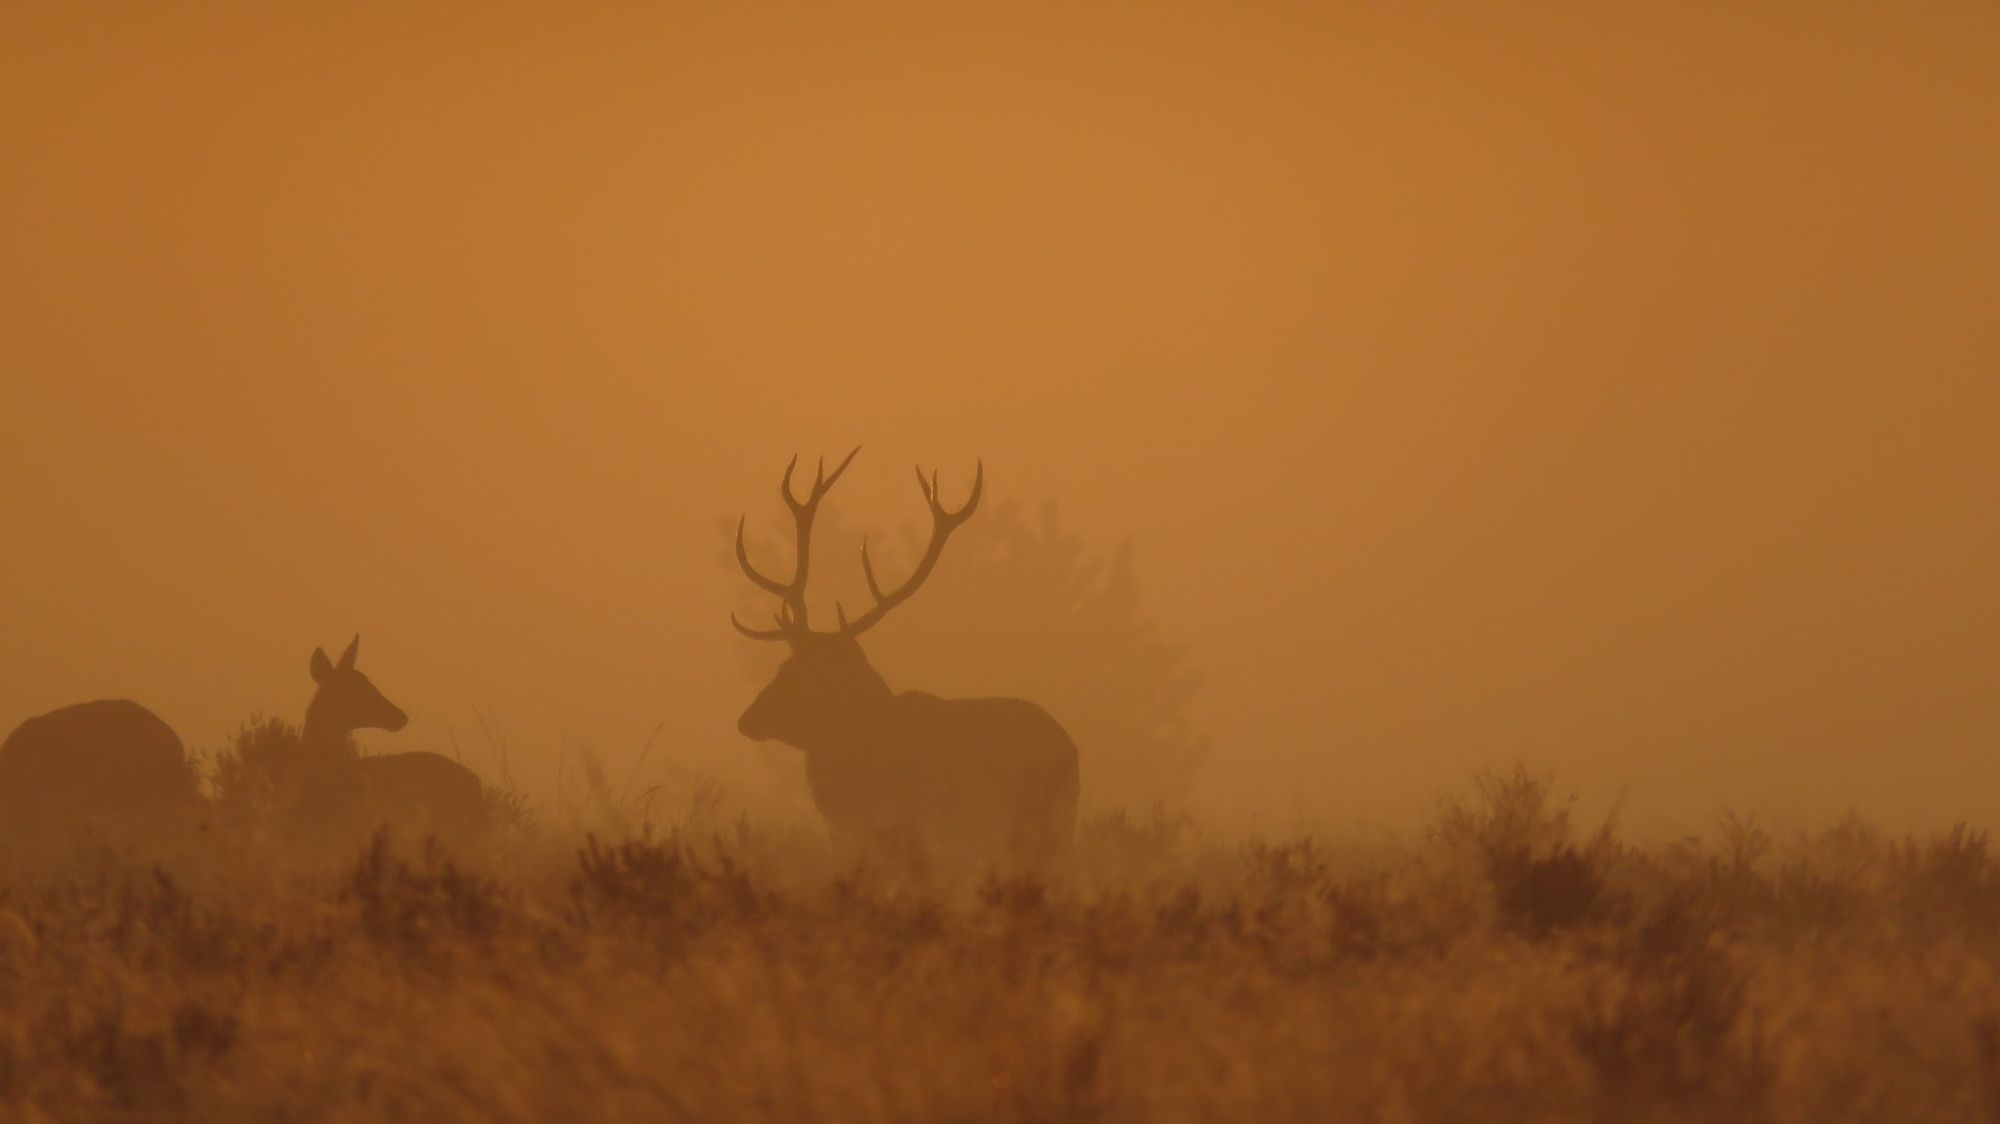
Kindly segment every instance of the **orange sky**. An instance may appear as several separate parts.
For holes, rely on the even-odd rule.
[[[396,747],[438,747],[496,708],[534,785],[578,742],[624,764],[663,720],[657,771],[747,756],[731,725],[748,693],[724,616],[740,579],[714,565],[714,519],[766,506],[786,455],[870,446],[839,498],[856,520],[913,518],[912,460],[961,474],[983,456],[995,496],[1056,500],[1105,547],[1131,537],[1152,609],[1209,676],[1200,716],[1219,746],[1202,796],[1214,808],[1282,817],[1404,817],[1481,765],[1544,764],[1600,800],[1628,785],[1627,816],[1699,826],[1721,804],[1824,817],[1852,804],[1893,823],[1993,819],[2000,772],[2000,209],[2000,8],[1975,5],[1693,5],[1386,14],[1342,5],[1049,5],[993,17],[886,8],[632,6],[582,14],[418,18],[403,10],[8,6],[0,22],[0,474],[0,726],[85,696],[134,696],[206,746],[255,710],[298,717],[310,648],[364,632],[363,666],[415,719]]]

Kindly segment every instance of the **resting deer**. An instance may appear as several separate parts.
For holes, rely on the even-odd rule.
[[[68,828],[90,821],[118,836],[193,823],[203,804],[194,770],[175,731],[151,711],[133,701],[118,699],[78,703],[26,720],[0,744],[0,830],[17,839],[43,835],[51,843]]]
[[[485,819],[483,788],[476,774],[460,763],[436,753],[421,751],[356,757],[349,736],[360,728],[398,732],[408,724],[406,713],[389,701],[355,665],[359,639],[357,635],[336,664],[316,647],[308,665],[317,689],[307,709],[299,740],[301,799],[313,800],[312,788],[324,788],[333,805],[358,797],[367,811],[393,823],[409,823],[444,836],[462,839],[476,834]]]
[[[983,489],[983,465],[977,470],[967,503],[954,512],[943,507],[935,474],[917,473],[934,522],[929,544],[907,580],[886,594],[878,583],[863,540],[861,569],[875,604],[852,622],[836,604],[837,629],[817,632],[809,626],[806,592],[810,569],[812,524],[819,505],[859,452],[858,447],[828,475],[821,461],[808,497],[799,500],[791,485],[797,457],[787,466],[780,490],[795,522],[795,567],[788,583],[768,578],[749,562],[740,520],[735,545],[737,562],[752,582],[780,600],[773,629],[750,628],[730,615],[736,630],[754,640],[787,643],[791,653],[738,721],[739,732],[758,741],[775,739],[804,751],[808,783],[816,806],[836,839],[869,847],[896,840],[913,841],[936,852],[984,861],[998,859],[1040,865],[1067,853],[1074,834],[1079,781],[1077,750],[1065,730],[1042,707],[1013,698],[947,699],[916,691],[895,693],[869,663],[857,639],[918,590],[933,571],[952,532],[974,514]]]

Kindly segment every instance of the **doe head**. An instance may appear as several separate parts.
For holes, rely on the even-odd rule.
[[[379,729],[393,733],[405,728],[408,715],[385,697],[355,665],[359,639],[357,634],[337,663],[328,658],[323,649],[315,648],[311,656],[310,671],[318,689],[309,707],[309,716],[316,718],[328,728],[345,733],[359,729]]]

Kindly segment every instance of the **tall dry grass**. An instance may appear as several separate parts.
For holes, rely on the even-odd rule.
[[[1804,838],[1774,839],[1748,819],[1724,819],[1711,839],[1643,848],[1574,824],[1546,778],[1520,772],[1483,778],[1407,844],[1216,838],[1169,816],[1087,823],[1074,870],[1055,883],[995,880],[948,886],[892,881],[829,861],[809,825],[782,829],[712,814],[659,833],[601,838],[519,821],[474,854],[450,854],[382,833],[317,862],[278,860],[269,823],[264,854],[246,853],[220,831],[156,864],[81,850],[61,868],[15,869],[0,887],[0,1118],[28,1120],[1521,1121],[1943,1121],[2000,1119],[2000,868],[1985,836],[1962,828],[1930,839],[1890,839],[1853,819]]]

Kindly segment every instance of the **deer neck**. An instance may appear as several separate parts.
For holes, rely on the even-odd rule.
[[[892,722],[896,697],[886,691],[855,700],[836,717],[817,726],[808,740],[797,747],[810,753],[827,753],[842,755],[852,752],[864,752],[876,746],[888,731]]]
[[[324,753],[344,751],[346,747],[348,731],[329,715],[317,694],[308,706],[300,734],[300,746],[302,750],[317,753]]]

